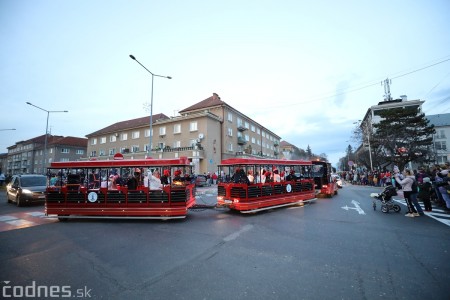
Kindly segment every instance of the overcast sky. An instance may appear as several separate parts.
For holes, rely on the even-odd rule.
[[[0,81],[1,116],[0,121],[0,154],[17,142],[45,134],[47,113],[29,105],[27,101],[47,110],[68,110],[68,113],[51,113],[49,124],[50,134],[82,137],[116,122],[146,116],[145,104],[150,102],[151,76],[128,55],[133,55],[154,74],[173,76],[173,80],[154,78],[154,114],[161,113],[172,116],[179,111],[216,93],[228,104],[265,126],[288,142],[304,149],[309,145],[314,153],[325,153],[334,165],[344,154],[354,128],[353,122],[363,118],[369,107],[383,100],[384,91],[381,80],[392,78],[391,93],[394,99],[406,94],[409,100],[421,99],[426,101],[423,107],[425,114],[450,113],[450,0],[344,1],[259,0],[195,1],[98,1],[90,0],[46,1],[0,0]]]

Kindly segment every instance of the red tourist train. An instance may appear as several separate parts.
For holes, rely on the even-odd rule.
[[[125,218],[170,219],[185,218],[190,208],[205,208],[204,204],[196,206],[196,194],[195,180],[191,179],[192,169],[190,161],[185,157],[170,159],[124,159],[119,157],[113,160],[98,160],[67,162],[53,162],[48,170],[48,182],[45,209],[46,215],[64,221],[70,218]],[[313,161],[247,158],[224,159],[218,167],[217,204],[209,207],[226,207],[243,213],[247,213],[293,205],[299,205],[316,200],[319,195],[330,196],[337,193],[337,187],[331,179],[331,166],[327,163]]]
[[[185,218],[189,208],[195,205],[195,184],[191,183],[189,176],[192,172],[190,162],[186,157],[174,159],[126,159],[62,162],[53,162],[48,170],[49,182],[46,193],[46,200],[45,211],[47,216],[56,216],[62,221],[72,218],[82,218],[97,217],[164,219]]]
[[[311,172],[313,166],[311,161],[293,160],[266,159],[248,158],[233,158],[224,160],[218,167],[219,180],[217,201],[218,205],[227,207],[244,213],[248,213],[280,207],[301,204],[307,202],[316,200],[314,179]]]

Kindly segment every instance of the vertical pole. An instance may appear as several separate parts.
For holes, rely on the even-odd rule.
[[[47,157],[47,146],[48,140],[47,142],[48,136],[48,124],[50,111],[47,111],[47,115],[46,130],[45,135],[44,152],[44,160],[42,166],[43,166],[43,170],[44,176],[47,172],[46,171],[47,161],[46,163]]]
[[[152,114],[153,108],[153,88],[154,80],[154,76],[151,72],[152,77],[151,94],[150,114],[150,124],[149,141],[148,155],[149,157],[151,156],[152,146],[152,134],[153,136],[152,129],[152,118],[153,112]]]

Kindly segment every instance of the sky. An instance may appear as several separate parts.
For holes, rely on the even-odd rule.
[[[363,118],[369,107],[383,100],[384,90],[381,82],[387,78],[391,79],[391,94],[394,99],[406,94],[409,100],[424,100],[423,112],[430,114],[450,113],[450,0],[398,0],[394,1],[332,0],[305,1],[301,0],[194,1],[186,0],[158,1],[100,1],[82,0],[48,1],[0,0],[0,108],[0,153],[4,153],[17,142],[45,134],[47,113],[27,104],[29,102],[48,111],[69,111],[49,113],[49,131],[55,135],[83,137],[116,122],[147,116],[151,95],[151,75],[130,58],[130,53],[154,74],[172,76],[172,80],[155,77],[153,89],[153,112],[174,116],[177,112],[217,93],[223,101],[267,128],[291,144],[303,149],[309,145],[314,154],[325,153],[334,166],[350,144],[355,122]]]

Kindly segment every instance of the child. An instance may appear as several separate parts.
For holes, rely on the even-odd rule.
[[[433,188],[432,187],[429,177],[425,177],[423,178],[423,182],[420,186],[419,184],[419,189],[418,198],[423,201],[425,209],[425,211],[430,212],[432,211],[431,200],[431,193]]]

